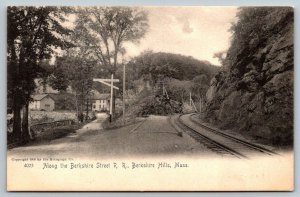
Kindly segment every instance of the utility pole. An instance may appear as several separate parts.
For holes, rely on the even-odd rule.
[[[113,103],[113,74],[111,74],[111,90],[110,105],[110,122],[112,122],[112,117],[113,119],[112,115],[113,117],[112,113]]]
[[[115,89],[119,90],[119,88],[113,85],[113,82],[119,82],[119,79],[115,79],[113,78],[113,74],[111,74],[111,79],[104,79],[98,78],[94,78],[93,81],[99,82],[103,84],[111,87],[111,91],[110,104],[110,110],[109,115],[110,115],[109,119],[110,117],[110,122],[112,122],[113,114],[112,115],[113,103],[113,89]]]
[[[199,105],[200,109],[200,115],[202,111],[202,98],[200,94],[200,107]]]
[[[163,85],[163,95],[166,95],[167,97],[168,100],[169,98],[169,97],[166,89]]]
[[[198,111],[192,99],[192,96],[190,91],[190,106],[194,108],[195,112],[199,112]]]
[[[169,98],[165,87],[165,81],[163,80],[158,80],[157,84],[159,85],[162,91],[162,92],[163,97],[166,93],[167,97],[168,98]]]
[[[126,77],[125,79],[126,73],[126,66],[127,65],[123,64],[123,123],[125,123],[125,85]]]
[[[191,91],[190,94],[190,106],[192,106],[192,100]]]

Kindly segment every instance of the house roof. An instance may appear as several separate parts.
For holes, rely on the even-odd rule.
[[[38,101],[42,100],[43,99],[48,96],[53,99],[52,97],[47,94],[36,94],[32,96],[33,100]]]

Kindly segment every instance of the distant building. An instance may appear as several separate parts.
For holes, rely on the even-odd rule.
[[[53,98],[48,94],[37,94],[32,96],[33,100],[29,105],[29,109],[35,110],[39,110],[52,111],[55,109],[55,102]]]
[[[109,111],[110,105],[110,94],[101,94],[96,91],[94,91],[94,94],[91,99],[92,103],[92,111]]]

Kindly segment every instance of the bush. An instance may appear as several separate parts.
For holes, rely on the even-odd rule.
[[[169,99],[164,95],[165,96],[161,96],[157,95],[154,100],[149,101],[144,103],[144,104],[141,110],[138,115],[141,116],[146,116],[151,114],[154,115],[167,115],[177,113],[181,113],[182,111],[182,104],[178,102]]]

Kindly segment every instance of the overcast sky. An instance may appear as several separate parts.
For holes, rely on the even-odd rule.
[[[139,44],[129,43],[123,43],[126,49],[126,53],[125,57],[127,60],[131,57],[136,56],[146,50],[151,50],[155,52],[167,52],[191,56],[197,59],[208,61],[215,65],[220,65],[217,58],[213,58],[214,53],[229,49],[231,34],[229,30],[231,23],[236,21],[236,17],[237,7],[211,7],[207,6],[203,7],[198,7],[194,6],[192,7],[142,7],[148,14],[149,29],[145,36],[141,39]],[[73,14],[66,24],[72,26],[75,19]],[[58,54],[62,50],[57,50]],[[52,61],[54,63],[54,57]]]
[[[232,22],[236,20],[235,16],[237,11],[237,7],[148,7],[144,9],[148,12],[149,26],[149,30],[145,36],[141,41],[139,45],[131,44],[126,44],[127,53],[126,57],[139,55],[143,50],[152,50],[155,52],[165,52],[176,53],[194,57],[195,58],[201,60],[206,60],[216,65],[220,65],[217,59],[213,57],[214,53],[228,49],[230,42],[230,32],[228,32]]]

